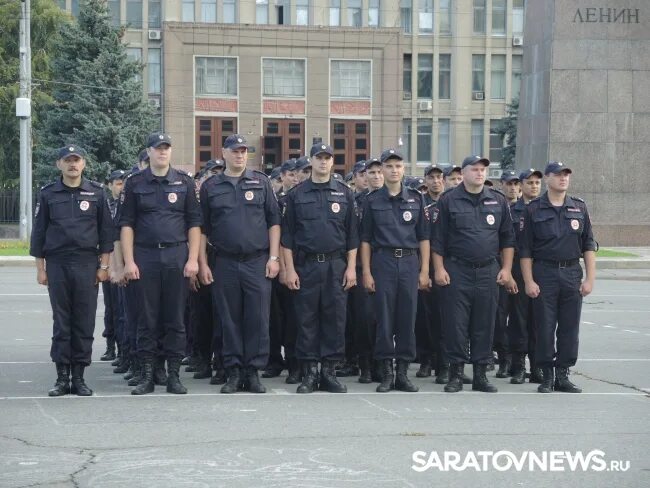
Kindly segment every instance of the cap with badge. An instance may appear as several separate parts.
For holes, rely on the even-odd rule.
[[[297,159],[296,162],[296,171],[301,171],[305,169],[311,168],[311,163],[308,157],[307,156],[303,156],[303,157]]]
[[[519,181],[520,179],[516,172],[512,170],[507,170],[502,172],[500,179],[501,182],[504,182]]]
[[[443,174],[444,177],[448,177],[452,174],[451,173],[455,171],[460,173],[462,168],[456,165],[451,165],[449,166],[448,166],[444,169]]]
[[[393,159],[404,160],[404,158],[401,153],[397,150],[393,148],[388,148],[390,149],[386,149],[381,153],[380,158],[381,163],[383,163],[390,159]]]
[[[347,183],[352,181],[354,176],[353,172],[348,172],[345,176],[344,181]]]
[[[204,168],[205,170],[222,169],[225,167],[225,162],[221,160],[217,159],[216,160],[212,159],[211,158],[206,164]]]
[[[248,149],[247,141],[242,135],[238,134],[233,134],[228,136],[225,141],[223,147],[227,149],[234,150],[245,148]]]
[[[462,163],[461,168],[464,168],[468,166],[478,164],[482,164],[486,167],[490,165],[490,161],[486,158],[483,158],[479,156],[473,155],[474,156],[469,156],[464,159]]]
[[[366,162],[367,161],[363,160],[355,163],[352,170],[353,175],[366,171]]]
[[[278,167],[273,168],[269,176],[270,179],[272,180],[279,179],[281,175],[281,169],[278,165]]]
[[[336,180],[343,181],[343,178],[339,173],[335,172],[333,173],[332,174],[332,178]]]
[[[529,178],[534,175],[540,177],[538,178],[542,178],[543,176],[542,172],[533,168],[524,171],[520,173],[519,178],[520,180],[524,180]]]
[[[170,137],[167,133],[156,132],[149,135],[147,142],[147,147],[152,147],[156,148],[163,144],[172,145],[171,135]]]
[[[71,156],[77,156],[80,158],[86,158],[86,153],[83,148],[76,145],[69,145],[63,147],[59,149],[58,154],[58,159],[65,159]]]
[[[417,177],[412,177],[405,181],[405,186],[407,186],[412,189],[418,190],[422,187],[426,185],[423,178]]]
[[[543,174],[547,175],[551,173],[558,174],[564,171],[568,172],[570,175],[572,172],[572,170],[562,162],[554,161],[550,161],[547,165]]]
[[[436,164],[431,164],[424,169],[424,176],[426,176],[430,174],[431,172],[436,171],[443,173],[443,168]]]
[[[127,176],[127,172],[123,170],[115,170],[110,173],[110,174],[108,178],[108,182],[112,182],[119,179],[123,179]]]
[[[310,157],[313,157],[319,154],[328,154],[329,156],[333,156],[333,150],[331,146],[322,143],[318,143],[313,145],[310,151]]]
[[[297,170],[296,169],[296,159],[290,159],[288,160],[283,162],[281,166],[280,165],[281,171],[281,173],[284,173]]]
[[[366,170],[369,170],[371,166],[378,165],[380,166],[381,165],[381,161],[380,159],[375,157],[368,160],[367,160],[365,164]]]

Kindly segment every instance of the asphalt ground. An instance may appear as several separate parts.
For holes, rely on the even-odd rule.
[[[421,392],[376,394],[374,385],[361,385],[353,378],[345,378],[349,392],[343,395],[320,393],[299,396],[283,377],[264,381],[269,391],[266,395],[245,394],[222,395],[205,380],[193,380],[190,373],[181,373],[190,394],[176,397],[158,386],[154,394],[136,398],[108,363],[96,362],[86,372],[87,383],[96,391],[93,397],[48,398],[47,393],[56,376],[50,359],[51,313],[46,289],[36,284],[34,268],[0,267],[0,487],[54,486],[105,487],[141,486],[216,487],[273,487],[532,486],[641,487],[650,485],[650,281],[615,279],[598,281],[594,293],[585,300],[581,328],[580,358],[571,378],[585,390],[582,394],[537,394],[535,384],[510,385],[507,379],[491,379],[500,388],[497,394],[470,392],[447,394],[430,379],[414,379],[416,365],[411,365],[411,376]],[[572,471],[566,460],[555,466],[564,470],[508,467],[506,455],[496,455],[484,466],[471,464],[460,472],[434,460],[457,454],[466,461],[471,453],[508,451],[517,459],[531,451],[541,458],[553,451],[589,454],[598,449],[607,469],[599,472],[594,462],[587,470]],[[104,350],[101,296],[97,317],[94,358],[98,359]],[[421,473],[412,468],[424,466],[412,458],[415,451],[434,454],[432,467]],[[612,461],[630,461],[627,471],[616,471]]]

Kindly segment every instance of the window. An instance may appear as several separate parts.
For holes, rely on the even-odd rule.
[[[128,61],[134,61],[140,63],[141,63],[142,59],[142,49],[140,48],[127,47],[126,52]],[[135,77],[135,78],[138,82],[141,78],[141,74],[139,72]]]
[[[213,57],[196,57],[196,71],[195,75],[197,95],[216,95],[237,96],[237,58]]]
[[[121,0],[109,0],[108,3],[109,12],[111,17],[111,21],[113,26],[119,26],[121,23]]]
[[[433,54],[418,54],[418,98],[428,99],[432,99],[433,71]]]
[[[444,35],[451,35],[451,0],[440,0],[439,5],[440,15],[439,13],[440,21],[440,33]]]
[[[333,60],[331,63],[331,96],[342,98],[360,98],[371,99],[371,65],[370,61]]]
[[[339,26],[340,24],[341,11],[340,6],[340,0],[330,0],[329,15],[329,26]]]
[[[276,16],[278,25],[291,25],[291,15],[290,0],[276,0],[276,10],[277,14]]]
[[[491,60],[491,99],[505,99],[505,82],[506,60],[506,55],[492,55]]]
[[[306,26],[309,25],[309,0],[296,0],[296,25]]]
[[[148,48],[148,93],[161,93],[161,48]]]
[[[380,23],[380,0],[368,0],[368,27],[378,27]]]
[[[181,18],[183,22],[194,22],[195,16],[194,17],[195,11],[194,0],[182,0],[182,14]]]
[[[78,18],[79,14],[80,6],[80,1],[78,0],[72,0],[71,3],[71,13],[73,17]]]
[[[127,0],[126,11],[126,21],[129,26],[133,28],[140,29],[143,27],[142,22],[143,19],[142,14],[142,0]]]
[[[418,119],[417,124],[417,163],[431,163],[432,147],[432,119]]]
[[[269,20],[268,16],[269,0],[256,0],[256,24],[268,24]]]
[[[161,26],[161,0],[148,0],[148,27],[151,29],[159,29]]]
[[[521,81],[522,71],[522,55],[512,55],[512,68],[511,93],[511,97],[513,100],[519,98]]]
[[[506,0],[492,0],[492,35],[504,36],[506,33]]]
[[[407,34],[410,34],[412,31],[412,0],[400,0],[400,15],[402,31]]]
[[[450,119],[438,119],[438,147],[437,164],[448,164],[451,162],[450,153]]]
[[[210,23],[215,23],[217,20],[217,9],[216,0],[201,0],[201,22]]]
[[[451,54],[439,54],[439,99],[450,99],[451,75]]]
[[[236,0],[223,0],[223,23],[236,23]]]
[[[410,153],[411,143],[411,132],[412,134],[411,125],[411,119],[403,119],[402,130],[402,134],[403,134],[402,138],[403,146],[402,150],[404,157],[409,161],[411,157]]]
[[[419,0],[418,4],[419,6],[419,17],[418,15],[419,32],[427,34],[433,32],[433,0]]]
[[[352,27],[361,27],[362,23],[361,11],[361,0],[347,0],[348,25]]]
[[[483,156],[483,120],[471,120],[471,146],[472,154],[474,155]]]
[[[473,92],[484,92],[485,74],[485,55],[478,55],[474,54],[476,55],[472,55],[472,88]]]
[[[525,4],[524,0],[513,0],[513,35],[521,35],[524,29],[525,9]]]
[[[475,34],[484,34],[486,27],[486,0],[473,0],[473,30]]]
[[[403,85],[404,99],[410,99],[412,90],[412,54],[404,54],[403,61]]]
[[[489,155],[489,160],[492,162],[501,162],[502,159],[503,141],[500,134],[496,133],[498,129],[501,124],[501,120],[490,120],[490,135],[489,140],[490,144]]]
[[[269,96],[303,97],[305,94],[305,60],[281,59],[263,59],[263,95]]]

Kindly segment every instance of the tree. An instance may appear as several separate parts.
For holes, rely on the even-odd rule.
[[[19,121],[15,114],[15,100],[19,95],[19,21],[21,14],[21,2],[12,0],[0,0],[0,135],[0,187],[17,187],[19,183]],[[53,0],[31,0],[31,26],[32,76],[34,80],[32,88],[32,121],[37,124],[44,109],[51,101],[51,85],[41,82],[51,78],[51,59],[58,32],[66,16]]]
[[[502,143],[505,142],[505,146],[503,147],[501,165],[503,170],[513,169],[515,165],[516,144],[517,130],[517,120],[519,104],[519,99],[513,99],[511,104],[507,107],[507,116],[502,119],[497,129],[497,134],[501,136]]]
[[[88,154],[85,175],[89,178],[103,181],[112,169],[126,169],[133,165],[148,133],[158,128],[151,105],[144,99],[141,78],[142,64],[128,59],[125,45],[121,42],[125,29],[112,26],[106,3],[102,0],[86,0],[81,3],[78,21],[63,24],[55,46],[56,54],[53,60],[53,101],[37,131],[35,156],[35,179],[42,182],[52,179],[57,172],[53,164],[57,148],[67,144],[76,144],[84,148]]]

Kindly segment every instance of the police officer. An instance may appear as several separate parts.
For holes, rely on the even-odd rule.
[[[463,175],[460,167],[453,164],[447,167],[446,167],[443,174],[444,178],[445,188],[447,189],[454,188],[460,184],[463,180]]]
[[[344,393],[348,389],[338,381],[335,372],[335,363],[343,358],[345,349],[344,345],[347,291],[356,284],[356,256],[358,245],[358,232],[353,193],[344,183],[332,178],[333,150],[329,145],[318,143],[311,148],[312,173],[310,178],[299,185],[287,195],[283,223],[282,244],[287,286],[296,293],[294,302],[297,324],[296,355],[302,366],[302,381],[297,389],[297,393],[310,393],[320,385],[320,389],[334,393]],[[321,373],[319,379],[317,364],[321,361]]]
[[[297,159],[296,162],[296,175],[299,183],[300,183],[310,178],[312,168],[310,160],[306,155],[302,157]]]
[[[585,201],[567,194],[572,170],[561,162],[550,161],[544,171],[547,190],[541,197],[529,203],[520,222],[519,243],[519,254],[521,258],[521,269],[527,295],[532,298],[537,330],[537,341],[535,355],[535,364],[542,368],[543,380],[537,390],[542,393],[557,391],[578,393],[582,390],[569,380],[569,368],[576,364],[578,352],[579,324],[583,298],[591,293],[595,279],[595,253],[597,246],[593,236],[590,218]],[[585,261],[586,277],[582,282],[583,274],[579,261],[582,255]]]
[[[243,387],[252,393],[265,393],[266,389],[260,382],[258,370],[267,366],[269,351],[269,323],[271,280],[277,276],[279,268],[280,212],[269,181],[264,173],[247,169],[248,146],[243,136],[235,134],[227,137],[222,151],[226,166],[224,173],[208,179],[201,187],[200,198],[203,213],[202,240],[200,262],[200,278],[202,283],[207,285],[214,281],[213,292],[223,332],[223,348],[224,364],[228,377],[227,383],[221,389],[221,393],[234,393]],[[208,240],[215,250],[216,257],[211,270],[208,264],[205,249]]]
[[[150,160],[150,167],[133,175],[126,181],[120,213],[121,239],[125,275],[128,280],[135,281],[135,292],[139,305],[138,314],[137,347],[142,369],[141,381],[131,394],[138,395],[154,392],[154,357],[158,351],[159,340],[168,364],[167,392],[183,395],[188,390],[180,383],[179,372],[181,360],[184,354],[186,338],[184,314],[188,290],[188,279],[198,274],[198,255],[200,240],[201,215],[192,178],[184,172],[171,167],[172,145],[170,136],[163,133],[153,133],[148,137],[147,150]]]
[[[416,356],[414,327],[417,304],[417,289],[429,288],[429,234],[428,219],[425,213],[423,196],[417,191],[407,188],[402,183],[404,172],[403,156],[396,149],[386,149],[380,154],[385,183],[382,188],[369,194],[364,203],[361,231],[361,254],[364,287],[370,292],[374,293],[378,319],[375,358],[382,361],[382,382],[377,388],[377,392],[387,392],[394,388],[403,391],[414,392],[418,390],[407,377],[408,365]],[[397,371],[393,374],[393,358],[397,359]]]
[[[509,207],[506,200],[501,193],[484,186],[489,160],[478,156],[468,156],[462,163],[462,184],[444,193],[432,215],[433,234],[432,247],[436,282],[441,288],[445,349],[450,361],[450,377],[444,391],[457,392],[463,388],[462,376],[464,363],[472,362],[474,369],[472,389],[487,392],[497,392],[496,388],[487,380],[486,369],[492,355],[491,351],[498,294],[497,284],[513,286],[511,271],[515,241]],[[496,260],[501,252],[501,270]],[[468,341],[471,349],[468,355]]]
[[[93,336],[97,303],[98,283],[108,280],[109,256],[113,248],[113,227],[110,213],[102,185],[83,178],[82,174],[86,164],[86,154],[82,148],[72,144],[59,149],[56,165],[61,172],[61,179],[42,187],[36,206],[29,253],[36,258],[38,284],[47,286],[53,313],[53,334],[50,356],[56,366],[57,378],[54,388],[48,391],[48,396],[61,396],[72,392],[83,397],[92,395],[92,391],[84,382],[84,370],[91,362]]]
[[[280,166],[273,168],[269,176],[269,179],[271,183],[272,188],[274,195],[281,191],[282,187],[281,174],[281,167]]]

